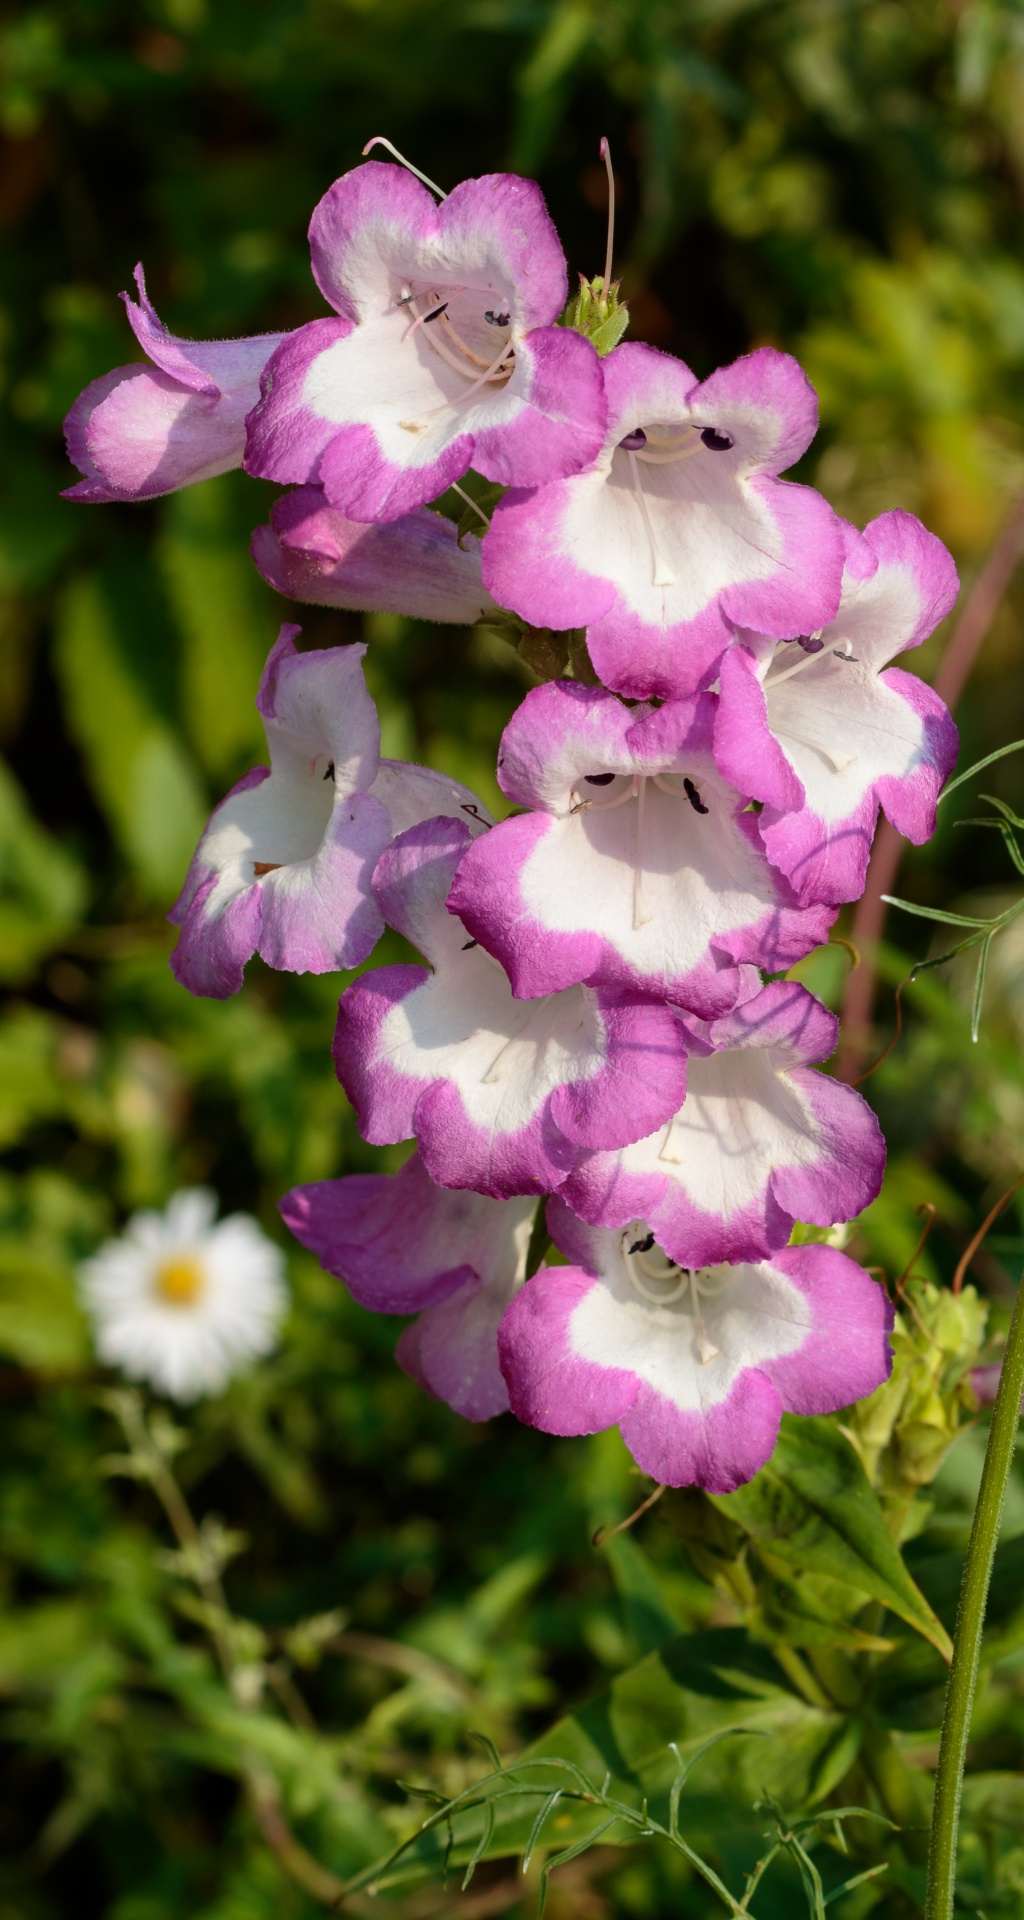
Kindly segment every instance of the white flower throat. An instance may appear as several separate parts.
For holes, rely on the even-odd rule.
[[[644,860],[645,856],[646,794],[648,781],[674,799],[686,799],[696,814],[705,815],[710,811],[691,777],[675,773],[662,773],[624,775],[627,784],[619,793],[605,799],[580,795],[578,786],[572,789],[570,813],[574,815],[586,811],[607,812],[617,809],[632,801],[636,801],[633,872],[633,927],[636,932],[652,921],[654,915],[645,888]],[[583,784],[598,788],[611,784],[619,775],[608,772],[583,776]]]
[[[715,453],[730,451],[734,443],[730,436],[712,427],[700,427],[693,423],[688,423],[676,430],[662,426],[637,427],[623,437],[616,450],[626,453],[634,493],[644,525],[650,552],[653,587],[668,587],[676,584],[676,576],[660,551],[641,477],[640,466],[671,465],[700,453],[702,448]]]
[[[643,1221],[631,1222],[621,1236],[623,1261],[630,1284],[642,1300],[657,1307],[677,1306],[693,1315],[697,1348],[701,1365],[708,1365],[722,1351],[708,1338],[700,1302],[719,1298],[730,1284],[733,1275],[727,1267],[706,1268],[697,1270],[684,1268],[670,1258],[657,1244],[653,1233]]]
[[[766,698],[781,685],[813,667],[816,662],[833,658],[849,664],[858,664],[849,639],[840,646],[827,648],[820,631],[797,641],[783,641],[776,646],[762,685]],[[769,726],[774,734],[808,748],[825,761],[835,773],[841,774],[854,764],[858,756],[836,748],[776,717],[769,714]],[[790,650],[796,645],[800,655],[794,663]],[[779,666],[780,660],[787,663]]]
[[[403,282],[394,304],[408,315],[408,323],[400,343],[405,349],[417,336],[426,342],[433,355],[468,382],[463,392],[431,409],[417,419],[399,421],[402,430],[419,434],[441,415],[460,408],[485,389],[500,390],[507,384],[515,367],[515,351],[510,338],[511,318],[510,304],[492,288],[475,288],[465,285],[447,288],[431,283]]]

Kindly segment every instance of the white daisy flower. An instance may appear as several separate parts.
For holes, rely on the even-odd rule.
[[[79,1267],[80,1293],[93,1322],[99,1358],[179,1401],[191,1401],[220,1390],[231,1376],[274,1347],[287,1300],[283,1254],[249,1215],[235,1214],[215,1224],[217,1196],[197,1187],[173,1194],[163,1214],[148,1210],[131,1216],[121,1237],[109,1241]]]

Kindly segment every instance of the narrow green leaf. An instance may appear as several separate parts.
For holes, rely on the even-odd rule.
[[[931,920],[941,924],[963,926],[978,930],[986,928],[992,922],[976,917],[967,917],[951,913],[944,909],[935,909],[908,902],[885,893],[882,898],[886,903],[897,907],[915,916]]]
[[[524,1874],[528,1871],[533,1852],[548,1816],[562,1797],[563,1790],[557,1787],[545,1799],[536,1816],[530,1831],[523,1853],[522,1870]]]
[[[811,1571],[829,1575],[878,1600],[922,1634],[948,1659],[952,1650],[948,1634],[913,1581],[887,1527],[882,1509],[852,1446],[829,1418],[785,1415],[774,1456],[749,1484],[728,1495],[714,1497],[714,1503],[771,1553]]]
[[[971,1039],[976,1043],[978,1039],[984,991],[993,935],[991,935],[981,944],[975,976],[972,1000],[971,1021]]]
[[[484,1814],[484,1822],[480,1838],[469,1859],[462,1882],[462,1891],[467,1891],[477,1866],[486,1853],[492,1839],[495,1819],[493,1799],[485,1803]]]
[[[538,1895],[537,1920],[542,1920],[546,1904],[549,1876],[556,1867],[566,1864],[588,1850],[619,1822],[621,1816],[616,1813],[571,1845],[550,1856],[542,1868]]]
[[[975,763],[947,784],[937,798],[939,802],[945,799],[954,791],[988,766],[1014,752],[1024,748],[1024,740],[1018,740],[996,750]]]

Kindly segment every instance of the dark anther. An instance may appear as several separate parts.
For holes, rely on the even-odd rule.
[[[628,1249],[628,1254],[645,1253],[651,1250],[655,1244],[655,1233],[651,1230],[646,1236],[630,1245]]]
[[[699,792],[690,778],[684,778],[683,783],[684,791],[692,807],[699,814],[706,815],[710,812],[708,806],[702,802]]]
[[[261,877],[269,872],[278,870],[283,863],[274,863],[255,861],[253,863],[254,873],[256,877]]]
[[[853,663],[857,663],[858,657],[839,649],[833,649],[833,653],[835,658]]]
[[[399,308],[409,305],[415,297],[415,292],[411,289],[398,296],[396,303]]]
[[[647,444],[647,436],[644,430],[638,427],[626,435],[619,443],[620,448],[628,453],[640,452]]]
[[[328,763],[327,769],[323,777],[325,781],[334,779],[335,773],[335,766],[333,760]]]
[[[815,654],[819,652],[823,649],[824,643],[820,638],[801,637],[798,642],[805,653],[811,654]]]
[[[510,313],[507,309],[495,310],[485,310],[484,317],[486,322],[494,326],[508,326],[510,322]]]
[[[602,787],[611,783],[617,776],[612,772],[606,772],[597,775],[583,776],[587,783]]]
[[[462,946],[461,951],[468,951],[477,947],[479,943],[475,939],[471,939]]]
[[[734,443],[731,437],[711,427],[701,429],[700,437],[704,446],[713,451],[726,451],[731,449]]]
[[[446,311],[449,303],[446,301],[441,303],[435,308],[423,317],[425,324],[434,321],[443,315]]]

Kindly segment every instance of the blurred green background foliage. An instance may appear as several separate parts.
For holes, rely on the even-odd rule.
[[[858,524],[892,505],[915,510],[950,545],[969,584],[1024,484],[1024,15],[999,0],[310,0],[56,0],[0,8],[0,968],[6,991],[0,1027],[0,1759],[0,1920],[254,1920],[316,1911],[266,1848],[238,1787],[238,1731],[174,1569],[152,1491],[99,1471],[118,1441],[74,1296],[74,1264],[131,1211],[200,1180],[283,1239],[274,1202],[293,1183],[398,1161],[363,1147],[330,1066],[336,980],[276,976],[253,962],[243,993],[224,1005],[190,999],[171,979],[165,918],[210,805],[263,751],[254,686],[280,620],[298,617],[310,646],[364,636],[388,754],[413,756],[468,781],[493,807],[496,739],[530,677],[495,637],[287,606],[256,577],[245,548],[275,493],[236,474],[146,507],[83,508],[63,501],[62,415],[85,382],[133,355],[118,295],[141,257],[158,310],[175,331],[204,338],[295,326],[321,313],[303,238],[313,202],[380,131],[441,182],[511,165],[541,179],[574,275],[603,260],[605,191],[597,140],[610,136],[621,208],[616,252],[636,336],[682,355],[699,376],[757,343],[794,350],[820,390],[823,429],[799,472]],[[640,1532],[595,1552],[593,1528],[626,1515],[646,1491],[615,1436],[557,1442],[502,1421],[474,1428],[429,1401],[392,1366],[395,1323],[366,1314],[293,1248],[293,1310],[280,1353],[195,1415],[178,1470],[198,1513],[218,1512],[249,1541],[226,1575],[233,1604],[282,1665],[274,1762],[306,1840],[343,1876],[364,1867],[408,1827],[399,1775],[456,1791],[473,1772],[469,1726],[510,1751],[676,1635],[725,1629],[739,1616],[707,1576],[708,1542],[657,1507]],[[925,1201],[938,1217],[916,1271],[945,1282],[984,1211],[1024,1163],[1024,948],[1013,932],[996,948],[981,1042],[969,1043],[969,976],[931,974],[907,994],[908,1029],[869,1087],[891,1142],[886,1189],[857,1229],[854,1250],[895,1277],[912,1257]],[[1020,1810],[984,1783],[1019,1769],[1024,1751],[1024,1633],[1012,1560],[995,1613],[995,1669],[979,1715],[966,1861],[991,1913],[1024,1914]],[[717,1910],[662,1857],[602,1847],[553,1880],[549,1912],[579,1919]],[[1023,581],[1000,606],[960,710],[965,762],[1024,733]],[[907,855],[898,890],[933,906],[1003,900],[1012,884],[997,838],[957,826],[974,808],[962,791],[929,849]],[[984,1447],[975,1428],[950,1453],[911,1545],[950,1605]],[[933,1753],[942,1666],[917,1640],[891,1679],[887,1727],[913,1777]],[[533,1886],[496,1867],[463,1898],[432,1885],[376,1903],[382,1914],[519,1913]],[[1008,1209],[972,1271],[1000,1319],[1024,1254],[1021,1214]],[[927,949],[924,924],[893,916],[883,957],[882,1038],[895,984]],[[797,1802],[842,1776],[793,1737],[784,1785]],[[891,1896],[869,1886],[844,1912],[916,1913],[922,1877],[911,1859]],[[746,1810],[758,1786],[736,1769],[735,1861],[750,1865],[758,1842]],[[832,946],[800,972],[836,1005],[850,960]],[[783,1867],[754,1911],[792,1916],[797,1880]],[[993,768],[990,789],[1020,806],[1021,761]],[[1007,1544],[1024,1537],[1024,1477],[1011,1493]],[[919,657],[932,673],[949,634],[940,632]],[[941,1429],[921,1382],[915,1417]]]

